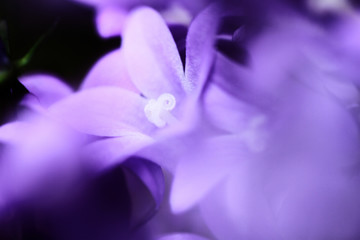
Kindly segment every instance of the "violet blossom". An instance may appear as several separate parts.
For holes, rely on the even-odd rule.
[[[359,211],[357,204],[360,194],[356,187],[359,180],[356,173],[352,174],[358,163],[358,111],[352,111],[358,107],[359,93],[353,82],[336,57],[331,57],[336,49],[327,38],[329,33],[297,18],[286,17],[274,20],[274,26],[255,40],[250,47],[251,68],[237,64],[218,54],[213,77],[214,86],[209,87],[205,97],[207,111],[214,124],[231,134],[225,138],[232,139],[219,150],[213,147],[206,147],[204,151],[197,156],[192,155],[183,157],[188,161],[181,161],[176,170],[171,202],[175,211],[184,211],[197,203],[201,206],[205,220],[218,239],[326,239],[350,239],[360,235],[356,227],[359,220]],[[221,165],[226,172],[217,181],[213,181],[214,172],[209,171]],[[208,190],[199,195],[199,186],[207,186]],[[213,190],[207,184],[206,179],[211,179]],[[274,43],[279,46],[273,49]],[[292,26],[297,26],[295,32]]]
[[[201,12],[190,24],[186,38],[186,46],[179,47],[175,30],[167,25],[161,13],[148,7],[140,7],[128,13],[134,6],[143,5],[142,1],[95,1],[91,4],[97,5],[107,19],[99,25],[104,36],[122,33],[122,46],[99,60],[89,72],[78,91],[73,90],[55,78],[43,75],[21,78],[21,83],[32,93],[22,102],[27,108],[19,118],[0,127],[0,141],[5,147],[1,149],[0,180],[0,203],[4,206],[25,198],[43,187],[53,187],[52,194],[66,193],[82,170],[90,171],[90,179],[83,178],[84,188],[70,192],[49,215],[55,223],[52,235],[62,239],[155,239],[159,240],[252,239],[357,239],[360,235],[358,224],[360,220],[359,163],[359,85],[358,69],[360,44],[356,40],[359,35],[359,16],[350,6],[339,1],[329,5],[324,1],[307,1],[308,8],[318,14],[330,12],[339,18],[328,26],[308,18],[278,1],[271,1],[269,9],[256,9],[260,4],[256,1],[248,14],[248,2],[213,5]],[[168,3],[161,1],[149,1],[157,10],[166,8]]]
[[[84,159],[81,153],[83,148],[94,140],[93,137],[73,130],[64,125],[49,114],[48,108],[55,103],[74,94],[72,89],[57,78],[47,75],[33,75],[21,77],[20,81],[31,92],[24,99],[21,104],[26,107],[18,118],[0,127],[0,141],[2,145],[0,172],[1,198],[1,211],[6,211],[19,202],[29,202],[41,208],[48,205],[61,205],[57,207],[63,208],[61,201],[70,202],[68,207],[74,207],[85,203],[90,204],[90,200],[84,199],[87,194],[98,194],[93,187],[100,180],[90,181],[81,179],[82,172],[87,169],[93,169]],[[115,170],[119,168],[126,172],[126,184],[116,186],[124,190],[127,195],[122,197],[123,200],[114,203],[115,205],[124,204],[124,209],[133,208],[130,215],[124,219],[128,225],[124,225],[118,234],[128,234],[131,228],[135,227],[152,216],[162,198],[163,178],[161,169],[155,164],[140,158],[127,159],[121,166],[114,166]],[[53,223],[55,228],[60,228],[61,233],[54,232],[51,234],[60,234],[65,239],[72,238],[76,234],[85,234],[83,230],[70,231],[69,220],[63,222],[63,218],[67,219],[75,214],[64,209],[63,213],[57,213],[54,209],[45,213],[58,220]],[[112,170],[95,169],[95,173],[91,170],[90,176],[101,178],[111,174]],[[73,194],[79,181],[91,188],[80,194]],[[91,203],[99,208],[107,199]],[[103,213],[105,217],[104,221],[113,221],[107,213]],[[87,232],[101,231],[103,227],[99,226],[95,229]],[[124,218],[125,211],[121,213],[116,219]],[[102,198],[108,198],[109,193],[105,191]],[[90,223],[75,224],[80,227]],[[99,216],[91,215],[91,219]],[[66,197],[69,192],[71,197]],[[124,201],[129,197],[129,202]],[[115,231],[108,234],[115,234]],[[136,191],[131,190],[136,187]]]
[[[120,160],[124,162],[127,156],[135,152],[138,148],[153,142],[150,136],[145,135],[143,131],[154,130],[158,127],[163,127],[162,119],[151,119],[144,111],[148,100],[138,94],[132,84],[125,85],[131,80],[122,78],[129,69],[124,69],[124,75],[120,75],[116,72],[117,66],[113,64],[117,59],[117,51],[105,58],[112,60],[106,64],[99,63],[89,74],[83,85],[81,90],[77,93],[57,79],[46,75],[38,75],[23,77],[21,80],[31,93],[22,103],[36,112],[34,116],[47,119],[61,125],[60,120],[69,117],[73,120],[79,120],[75,114],[85,107],[89,111],[84,117],[85,122],[78,126],[71,124],[77,134],[76,130],[80,130],[80,135],[88,142],[94,137],[121,137],[99,140],[89,144],[87,154],[81,157],[87,160],[92,157],[102,162],[100,168],[96,167],[99,175],[103,172],[109,161]],[[171,73],[162,77],[159,71],[159,88],[148,91],[149,85],[140,88],[149,97],[153,97],[164,85],[171,94],[165,95],[171,97],[176,96],[177,100],[181,100],[185,94],[182,84],[186,78],[191,79],[187,84],[187,89],[194,88],[193,96],[195,100],[201,91],[200,87],[195,89],[196,84],[202,85],[205,81],[207,73],[212,61],[206,58],[212,53],[200,47],[206,48],[212,45],[210,41],[202,46],[189,47],[189,56],[198,55],[206,61],[192,63],[193,59],[187,60],[186,77],[183,70],[183,66],[176,46],[169,31],[160,16],[151,9],[142,9],[135,13],[133,19],[129,24],[145,24],[149,16],[160,27],[159,31],[166,41],[168,41],[171,52],[164,52],[165,56],[170,53],[164,63],[162,58],[158,59],[165,73],[168,66],[166,60],[172,61],[175,55],[175,61],[173,67],[177,72],[173,83],[169,85],[167,77],[171,76]],[[47,164],[57,166],[50,161],[51,156],[41,151],[35,154],[36,150],[43,144],[39,143],[38,147],[25,142],[15,147],[13,153],[17,152],[21,154],[28,148],[32,150],[22,156],[25,161],[34,161],[35,179],[37,181],[38,170],[41,178],[41,168],[46,172],[50,169]],[[162,201],[161,170],[157,169],[150,170],[146,175],[144,169],[135,170],[144,165],[141,163],[136,165],[134,170],[137,176],[149,190],[156,204],[155,210]],[[48,143],[50,136],[56,136],[55,140],[59,140],[66,145],[72,146],[76,149],[77,153],[81,152],[84,146],[80,146],[69,141],[71,137],[67,140],[62,138],[56,133],[47,130],[42,123],[32,122],[27,123],[27,117],[25,117],[26,128],[35,129],[29,136],[34,135],[37,130],[50,134],[46,136],[39,134],[32,140],[35,144],[38,138],[40,142]],[[96,116],[103,120],[103,112],[97,112],[93,115],[88,115],[94,110],[108,110],[113,118],[113,108],[116,101],[119,105],[119,118],[115,122],[110,119],[111,125],[108,121],[100,123],[100,128],[94,128],[90,126],[89,131],[83,131],[87,120],[97,123]],[[147,217],[149,213],[144,211],[144,207],[139,206],[139,210],[135,209],[131,221],[138,221]],[[125,52],[133,47],[131,38],[137,38],[137,33],[132,37],[134,28],[129,27],[129,48],[126,43],[120,51]],[[136,121],[140,129],[128,127],[124,120],[128,117]],[[77,105],[76,101],[84,95],[90,100],[85,103],[91,105]],[[13,125],[17,128],[14,123],[4,126],[4,141],[7,146],[11,144],[6,138],[6,130]],[[29,172],[22,173],[25,181],[30,181],[32,172],[29,168]],[[54,143],[54,148],[49,148],[49,154],[57,154],[58,143]],[[197,40],[198,30],[192,30],[189,39]],[[150,33],[147,40],[150,39],[150,44],[158,44],[151,39],[158,33]],[[21,135],[15,132],[8,134],[21,141]],[[36,187],[25,185],[23,190],[31,190]],[[141,197],[138,192],[133,192],[132,196],[136,198]],[[17,172],[15,167],[10,167],[9,173]],[[114,67],[116,74],[112,75],[109,67]],[[128,91],[112,85],[124,87],[135,91]],[[143,43],[145,49],[152,50],[147,45],[147,41]],[[149,64],[153,62],[141,58],[138,60],[145,60],[144,64]],[[95,105],[99,105],[98,109],[94,108],[90,101],[94,101]],[[132,68],[129,72],[135,75],[137,70]],[[131,59],[134,53],[128,53],[127,58]],[[130,110],[126,115],[123,111],[126,107]],[[63,111],[74,111],[70,116]],[[201,30],[210,33],[212,28]],[[102,77],[96,74],[104,74],[106,82]],[[110,85],[110,87],[97,86],[95,85]],[[64,154],[71,153],[64,149]],[[129,102],[119,102],[120,99],[124,100]],[[96,94],[94,98],[90,98],[92,94]],[[198,28],[196,21],[194,28]],[[24,161],[20,160],[16,161],[20,163]],[[137,77],[141,79],[142,75]]]
[[[165,136],[167,131],[187,129],[192,127],[187,125],[193,121],[193,109],[196,105],[196,101],[207,78],[212,63],[213,49],[213,36],[216,31],[216,18],[210,13],[211,9],[199,16],[190,27],[187,39],[187,52],[184,72],[182,63],[177,48],[169,30],[159,14],[148,8],[140,8],[133,13],[129,20],[124,36],[123,45],[121,49],[107,56],[97,64],[83,84],[83,90],[53,105],[49,110],[51,115],[63,120],[78,131],[101,137],[108,138],[94,142],[89,148],[90,154],[100,165],[107,166],[113,162],[121,159],[154,142],[154,139]],[[215,23],[205,28],[200,23],[211,20]],[[120,65],[125,63],[125,67]]]
[[[52,117],[48,113],[47,107],[72,92],[66,85],[52,77],[41,75],[37,76],[24,77],[20,80],[32,91],[23,103],[27,107],[18,118],[0,127],[1,156],[0,173],[1,196],[0,217],[3,225],[2,217],[8,211],[20,212],[23,204],[27,210],[40,209],[36,215],[43,215],[50,219],[51,231],[47,233],[60,239],[73,239],[85,236],[89,239],[102,239],[105,235],[114,236],[125,236],[129,239],[138,239],[137,234],[129,234],[152,216],[162,198],[163,186],[163,179],[162,172],[159,166],[144,159],[138,158],[126,159],[121,165],[114,166],[110,169],[98,169],[94,172],[81,155],[82,148],[92,141],[92,137],[75,131]],[[109,211],[99,213],[93,209],[108,207]],[[100,218],[103,223],[93,228],[89,226],[99,221]],[[114,224],[122,224],[117,229],[108,228]],[[16,213],[11,219],[19,217]],[[118,182],[116,186],[112,186],[114,182]],[[120,195],[114,199],[115,193]],[[41,233],[46,229],[40,228]],[[108,206],[112,202],[112,207]]]

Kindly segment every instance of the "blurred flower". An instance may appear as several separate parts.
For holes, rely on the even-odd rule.
[[[154,215],[163,197],[164,186],[162,169],[157,165],[145,159],[135,157],[123,160],[121,164],[105,170],[92,168],[82,154],[83,147],[94,141],[94,137],[78,132],[66,126],[49,114],[47,108],[64,97],[72,94],[72,90],[55,78],[43,75],[34,75],[20,79],[32,91],[23,103],[28,109],[24,109],[19,117],[13,121],[0,127],[0,140],[1,146],[0,163],[0,229],[5,224],[3,219],[7,211],[15,211],[10,219],[5,221],[18,221],[25,222],[10,231],[23,231],[22,228],[29,228],[28,223],[21,214],[22,208],[40,218],[48,218],[46,224],[50,229],[43,228],[44,220],[37,220],[41,226],[36,228],[37,236],[55,237],[59,239],[76,239],[80,237],[97,240],[102,239],[111,239],[121,236],[127,239],[146,239],[137,235],[138,229]],[[5,233],[0,230],[0,238]],[[26,231],[23,236],[28,237]]]
[[[359,103],[359,92],[342,66],[342,62],[332,56],[334,49],[328,40],[328,34],[303,20],[286,16],[286,21],[281,18],[272,23],[273,28],[261,34],[249,47],[250,67],[238,64],[219,54],[216,59],[214,73],[212,77],[214,85],[208,87],[205,97],[205,106],[208,116],[215,125],[227,132],[228,136],[214,138],[214,144],[207,146],[196,154],[181,156],[186,161],[181,161],[175,172],[175,179],[173,185],[171,203],[175,211],[181,212],[199,203],[206,222],[218,239],[304,239],[347,239],[356,238],[360,233],[356,227],[359,222],[360,213],[357,204],[360,194],[356,187],[359,181],[357,168],[359,152],[357,146],[359,142],[358,115],[353,115],[351,109]],[[220,138],[228,139],[221,144]]]
[[[93,1],[87,3],[97,6],[99,30],[104,37],[122,33],[122,46],[99,60],[90,71],[77,92],[54,77],[43,75],[25,76],[19,80],[31,92],[21,103],[29,108],[13,121],[0,127],[0,203],[7,206],[27,198],[34,198],[42,203],[63,196],[45,216],[50,218],[50,235],[62,239],[114,239],[203,240],[207,238],[223,240],[235,239],[357,239],[360,235],[358,225],[360,221],[359,160],[359,76],[358,72],[359,54],[359,18],[349,5],[338,1],[306,1],[308,9],[321,15],[329,12],[338,18],[327,25],[296,11],[280,1],[274,0],[263,5],[258,1],[232,1],[208,7],[195,18],[188,28],[180,25],[167,26],[169,18],[187,18],[187,12],[177,11],[185,6],[192,13],[202,9],[204,2],[172,1]],[[152,6],[139,8],[129,13],[133,8],[144,4]],[[81,180],[79,185],[75,184],[77,176]]]
[[[61,188],[67,185],[74,176],[74,172],[78,165],[76,160],[77,149],[80,145],[82,140],[78,135],[65,127],[41,115],[23,113],[19,118],[0,127],[0,141],[2,145],[0,172],[1,198],[5,203],[10,204],[14,201],[18,201],[30,197],[34,194],[45,189],[55,195],[60,194]],[[50,200],[50,196],[48,199],[44,199],[44,201]],[[47,190],[53,189],[52,192]]]
[[[212,0],[201,0],[197,1],[181,0],[173,0],[169,1],[161,0],[120,0],[108,0],[104,1],[92,0],[76,0],[79,2],[85,3],[94,6],[97,10],[96,22],[99,34],[103,37],[109,37],[121,35],[126,24],[128,14],[134,8],[142,6],[149,6],[159,11],[164,17],[168,23],[183,24],[188,25],[194,16],[206,7]]]

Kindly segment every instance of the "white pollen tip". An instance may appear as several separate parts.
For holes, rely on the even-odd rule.
[[[169,119],[175,118],[171,115],[170,111],[174,109],[176,105],[176,101],[175,97],[171,94],[167,93],[164,93],[159,96],[156,100],[154,99],[149,100],[149,101],[145,107],[144,112],[148,120],[156,126],[160,128],[164,127],[169,123]]]

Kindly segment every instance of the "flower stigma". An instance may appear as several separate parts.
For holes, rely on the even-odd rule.
[[[152,123],[159,128],[165,127],[168,124],[170,124],[177,121],[177,120],[170,112],[174,109],[176,105],[176,101],[175,97],[171,94],[167,93],[164,93],[159,96],[156,100],[154,99],[150,99],[144,108],[144,112],[148,120]]]

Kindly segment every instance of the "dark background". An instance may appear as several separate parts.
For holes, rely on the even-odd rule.
[[[43,35],[47,35],[35,52],[30,62],[24,69],[23,74],[39,73],[45,73],[54,75],[69,83],[74,87],[77,87],[93,64],[104,54],[120,46],[120,38],[103,39],[98,36],[95,25],[95,9],[69,0],[0,0],[0,18],[6,21],[8,32],[10,51],[10,60],[16,60],[24,56]]]

